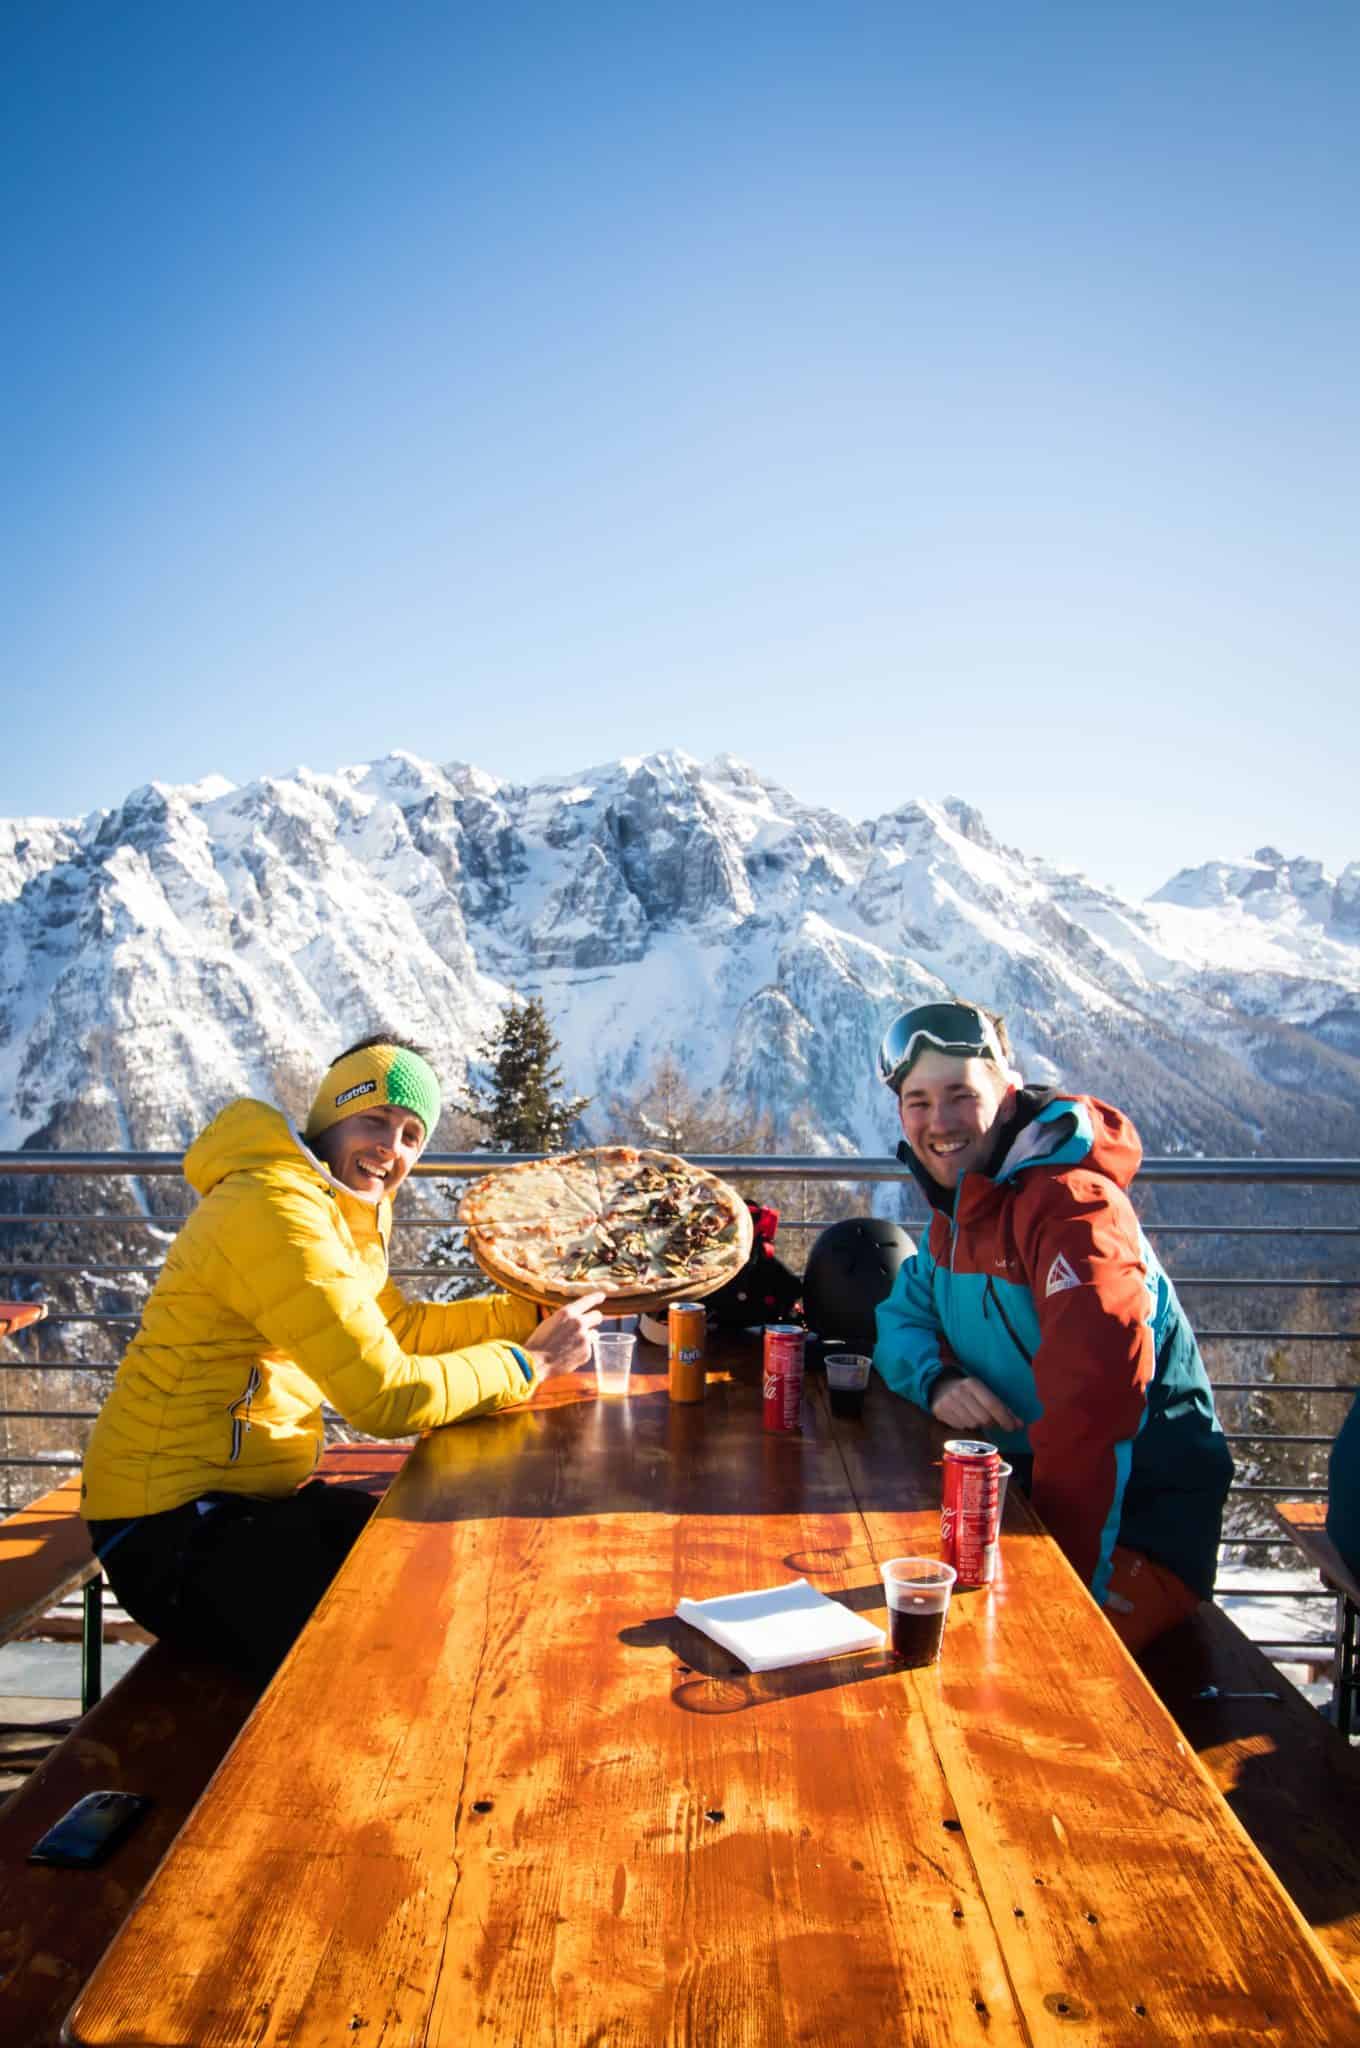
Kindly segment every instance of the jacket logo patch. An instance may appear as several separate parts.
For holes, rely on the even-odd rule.
[[[1045,1287],[1045,1298],[1081,1285],[1080,1279],[1061,1251],[1054,1259],[1049,1270]]]

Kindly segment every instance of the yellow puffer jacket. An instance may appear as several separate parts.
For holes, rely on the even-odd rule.
[[[308,1478],[321,1454],[323,1397],[356,1427],[378,1437],[396,1437],[516,1404],[532,1389],[532,1360],[516,1348],[536,1327],[533,1305],[502,1295],[444,1305],[410,1302],[387,1277],[390,1202],[372,1205],[334,1181],[274,1108],[243,1099],[227,1106],[185,1155],[185,1176],[203,1199],[177,1235],[91,1436],[84,1464],[81,1511],[92,1520],[134,1517],[168,1510],[210,1491],[283,1497]]]

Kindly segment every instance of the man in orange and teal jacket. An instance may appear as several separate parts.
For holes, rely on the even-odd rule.
[[[1142,1159],[1141,1144],[1129,1119],[1098,1099],[1021,1086],[999,1022],[973,1004],[937,1003],[911,1009],[890,1026],[879,1054],[880,1075],[897,1096],[904,1143],[899,1150],[934,1211],[927,1241],[900,1270],[889,1298],[879,1306],[875,1367],[887,1384],[963,1435],[994,1441],[1028,1486],[1037,1511],[1129,1648],[1138,1650],[1211,1594],[1232,1464],[1200,1353],[1174,1289],[1143,1235],[1126,1191]]]
[[[1329,1494],[1326,1529],[1340,1554],[1352,1572],[1360,1576],[1360,1396],[1356,1397],[1334,1444],[1329,1461]]]
[[[175,1239],[91,1435],[82,1472],[82,1512],[115,1593],[130,1614],[155,1634],[267,1677],[288,1648],[372,1512],[373,1500],[311,1479],[324,1447],[323,1401],[372,1437],[400,1437],[521,1404],[545,1375],[586,1363],[600,1295],[586,1296],[541,1323],[534,1305],[503,1294],[445,1304],[409,1301],[387,1274],[392,1199],[432,1133],[441,1110],[438,1080],[419,1050],[382,1035],[352,1047],[327,1070],[301,1134],[268,1104],[243,1099],[227,1106],[187,1152],[184,1173],[201,1200]]]

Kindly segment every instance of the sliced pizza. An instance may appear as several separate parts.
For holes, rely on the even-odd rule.
[[[612,1313],[658,1306],[669,1300],[712,1293],[741,1268],[751,1251],[752,1225],[746,1203],[725,1182],[671,1154],[613,1145],[544,1158],[489,1174],[467,1191],[459,1210],[474,1258],[491,1279],[546,1306],[556,1306],[586,1293],[604,1291]]]

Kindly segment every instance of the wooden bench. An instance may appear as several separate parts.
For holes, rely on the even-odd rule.
[[[79,1510],[79,1477],[73,1476],[0,1522],[0,1644],[13,1639],[70,1593],[83,1588],[81,1711],[85,1711],[98,1699],[101,1689],[102,1581]],[[0,1339],[43,1320],[48,1312],[45,1303],[0,1301]]]
[[[1354,1725],[1356,1697],[1360,1684],[1357,1674],[1357,1614],[1360,1610],[1360,1580],[1347,1564],[1325,1530],[1327,1503],[1319,1499],[1281,1501],[1274,1504],[1275,1516],[1306,1560],[1316,1568],[1324,1584],[1338,1596],[1340,1661],[1334,1680],[1334,1706],[1337,1728],[1348,1737]]]
[[[72,1732],[0,1810],[0,2040],[24,2048],[56,2048],[62,2019],[240,1730],[258,1696],[257,1688],[225,1667],[187,1662],[158,1643],[78,1722]],[[121,1788],[150,1795],[154,1806],[102,1865],[90,1870],[65,1870],[29,1865],[25,1860],[36,1839],[86,1792]],[[330,1447],[319,1471],[329,1483],[371,1492],[383,1492],[405,1458],[405,1447],[365,1443]]]
[[[1360,1983],[1360,1755],[1220,1609],[1206,1602],[1191,1618],[1155,1642],[1138,1661],[1263,1858],[1269,1863],[1358,1996]],[[1225,1693],[1275,1693],[1279,1699],[1198,1698],[1208,1686]]]
[[[0,1338],[42,1321],[47,1313],[46,1303],[0,1301]]]
[[[102,1687],[102,1575],[91,1550],[86,1526],[80,1515],[80,1481],[78,1473],[0,1522],[0,1643],[14,1639],[71,1592],[83,1588],[81,1711],[86,1711],[99,1698]]]

